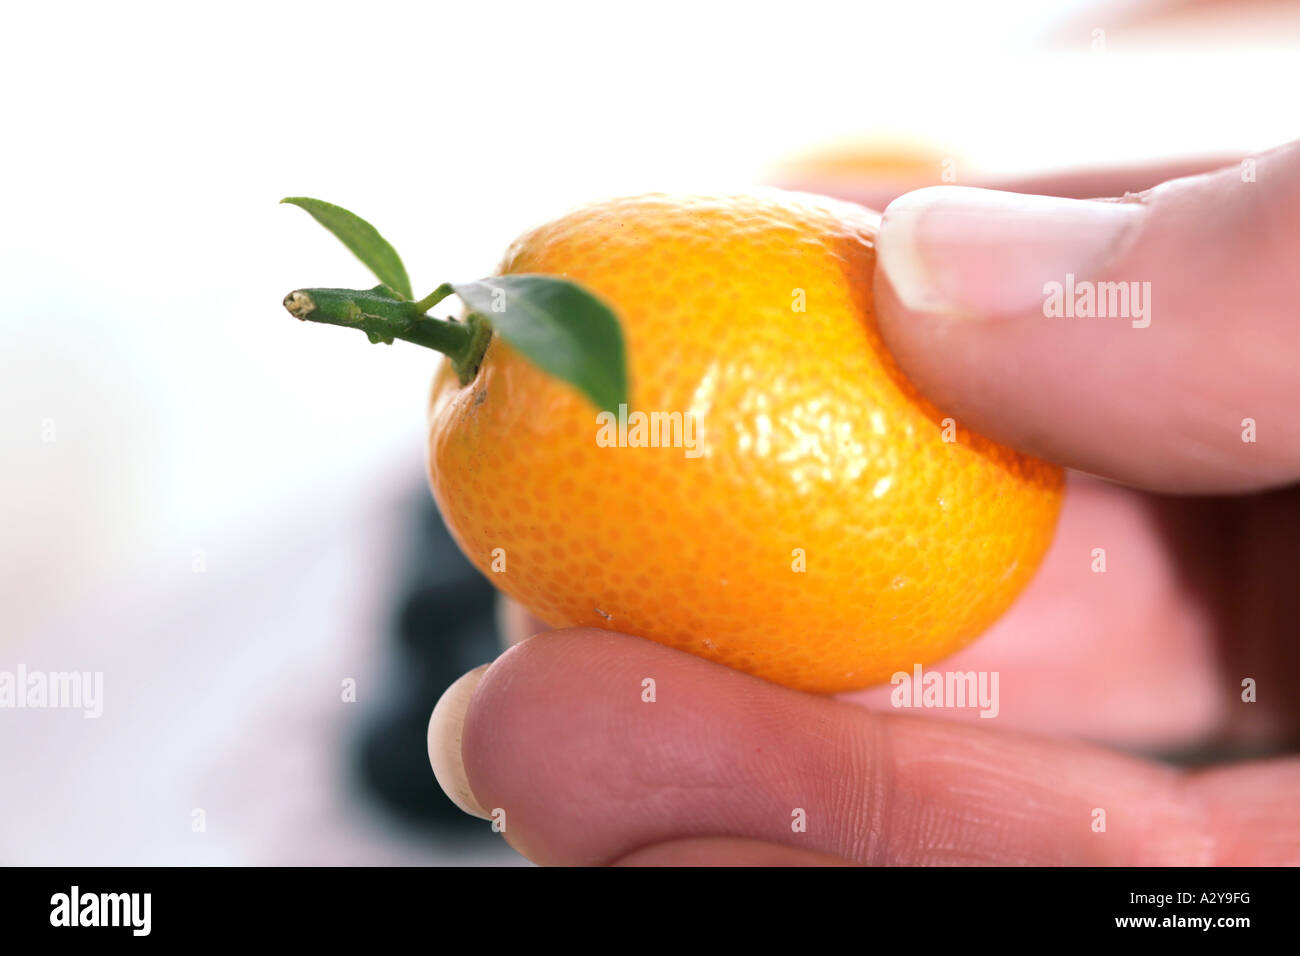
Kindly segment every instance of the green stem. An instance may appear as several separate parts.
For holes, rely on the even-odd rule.
[[[462,385],[467,384],[476,374],[491,336],[491,327],[477,315],[471,314],[466,322],[435,318],[424,314],[428,309],[453,293],[451,284],[444,284],[419,302],[401,300],[388,288],[382,285],[370,290],[326,289],[305,289],[292,292],[284,300],[285,309],[301,320],[357,328],[365,332],[373,343],[391,343],[398,338],[448,355]]]
[[[415,304],[416,309],[422,314],[425,313],[440,302],[454,293],[454,289],[450,283],[443,283],[429,295]]]

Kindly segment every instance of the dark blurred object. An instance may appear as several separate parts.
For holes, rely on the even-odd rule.
[[[426,487],[422,485],[410,507],[412,538],[408,546],[408,578],[393,596],[394,615],[391,660],[379,696],[380,709],[368,716],[358,749],[358,770],[365,787],[388,809],[406,823],[447,835],[481,834],[487,840],[494,836],[482,822],[463,813],[445,797],[434,778],[427,754],[426,732],[430,714],[443,691],[465,672],[495,658],[499,652],[495,613],[495,590],[464,557],[448,533]]]

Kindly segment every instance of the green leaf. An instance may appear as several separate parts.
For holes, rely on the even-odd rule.
[[[547,275],[516,274],[451,285],[468,308],[489,322],[505,341],[544,371],[580,389],[599,409],[617,412],[619,405],[628,403],[628,382],[624,342],[621,328],[614,312],[594,295],[569,280]]]
[[[304,197],[288,197],[280,202],[296,205],[305,210],[318,222],[332,233],[367,266],[382,283],[390,287],[408,301],[414,299],[411,284],[403,263],[395,250],[372,225],[346,209],[320,200]]]

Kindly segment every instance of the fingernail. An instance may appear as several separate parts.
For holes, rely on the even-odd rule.
[[[898,198],[884,210],[878,241],[878,267],[902,305],[912,311],[952,317],[989,318],[1041,308],[1047,283],[1063,283],[1069,273],[1077,279],[1092,279],[1123,251],[1125,243],[1144,213],[1140,203],[1066,199],[967,187],[939,186],[917,190]]]
[[[465,769],[462,752],[463,729],[466,715],[472,695],[490,665],[485,664],[462,675],[444,692],[433,710],[428,729],[428,747],[429,757],[436,780],[451,801],[466,813],[485,819],[490,819],[470,789]]]

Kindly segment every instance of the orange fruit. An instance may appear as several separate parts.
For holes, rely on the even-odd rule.
[[[1061,469],[981,438],[942,416],[902,378],[878,336],[871,294],[878,215],[859,206],[776,190],[741,197],[647,195],[592,204],[527,233],[509,249],[501,272],[556,274],[577,281],[611,304],[625,331],[631,387],[628,430],[618,435],[579,392],[540,371],[496,337],[473,381],[462,387],[446,366],[435,381],[430,403],[429,468],[431,487],[450,530],[467,555],[499,587],[551,626],[592,626],[637,634],[790,687],[826,693],[862,687],[945,656],[975,637],[1004,612],[1031,577],[1052,536],[1064,488]],[[661,413],[658,447],[647,447],[656,432],[632,429],[635,412]]]
[[[788,185],[843,198],[859,195],[896,195],[924,186],[954,182],[958,172],[967,172],[957,153],[931,144],[900,138],[875,137],[843,141],[790,156],[772,168],[766,178],[775,184]]]
[[[775,171],[782,179],[839,179],[851,184],[861,185],[864,181],[927,180],[939,181],[946,160],[956,162],[954,154],[931,145],[899,138],[889,139],[877,138],[845,141],[792,155],[779,164]]]

